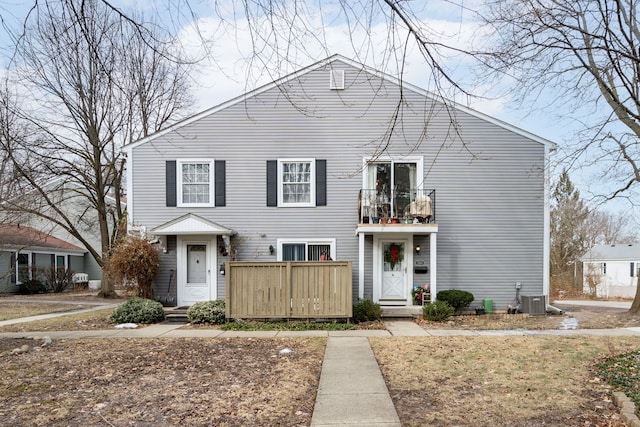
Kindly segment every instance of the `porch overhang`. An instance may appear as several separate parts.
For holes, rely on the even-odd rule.
[[[364,299],[365,263],[365,235],[380,236],[424,235],[429,235],[429,258],[431,299],[435,301],[435,296],[437,292],[437,239],[438,227],[437,223],[401,224],[382,224],[359,224],[356,228],[356,235],[359,240],[359,250],[358,295],[360,299]]]
[[[150,234],[158,236],[175,235],[212,235],[231,236],[237,233],[233,230],[228,228],[197,215],[189,213],[174,219],[151,230]]]
[[[426,235],[436,233],[438,232],[438,224],[432,223],[427,224],[359,224],[356,228],[356,235],[367,235],[391,233],[396,234]]]

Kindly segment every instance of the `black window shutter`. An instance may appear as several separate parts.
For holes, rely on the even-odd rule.
[[[226,206],[226,164],[224,160],[215,160],[215,206]]]
[[[267,193],[266,197],[267,201],[267,206],[278,206],[278,191],[277,160],[267,160]]]
[[[166,207],[173,207],[177,206],[177,196],[176,165],[176,161],[166,161]]]
[[[327,206],[327,190],[326,167],[326,160],[315,160],[316,170],[316,206]]]

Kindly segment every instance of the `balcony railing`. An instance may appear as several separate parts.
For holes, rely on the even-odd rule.
[[[423,224],[430,223],[435,223],[435,210],[436,204],[435,189],[430,189],[425,190],[415,189],[408,191],[393,191],[388,194],[374,189],[361,189],[358,202],[359,218],[359,223],[419,223]]]

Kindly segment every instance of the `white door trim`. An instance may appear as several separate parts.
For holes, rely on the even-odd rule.
[[[177,280],[177,303],[179,306],[192,304],[197,301],[185,300],[185,285],[187,282],[187,245],[200,244],[206,245],[207,274],[207,280],[208,290],[204,301],[213,300],[217,299],[217,272],[216,267],[217,263],[216,236],[177,236],[176,278]]]
[[[399,301],[395,303],[384,301],[384,305],[412,305],[412,299],[411,292],[413,285],[413,235],[404,235],[387,234],[383,235],[374,235],[373,244],[373,272],[372,276],[373,280],[373,302],[380,303],[382,288],[383,274],[383,242],[403,242],[405,246],[404,260],[405,266],[405,291],[406,301]]]

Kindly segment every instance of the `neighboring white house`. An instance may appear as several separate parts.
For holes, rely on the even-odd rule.
[[[581,260],[583,264],[583,289],[585,293],[594,293],[599,297],[612,297],[633,298],[636,292],[638,268],[640,268],[640,242],[631,244],[595,245]]]

